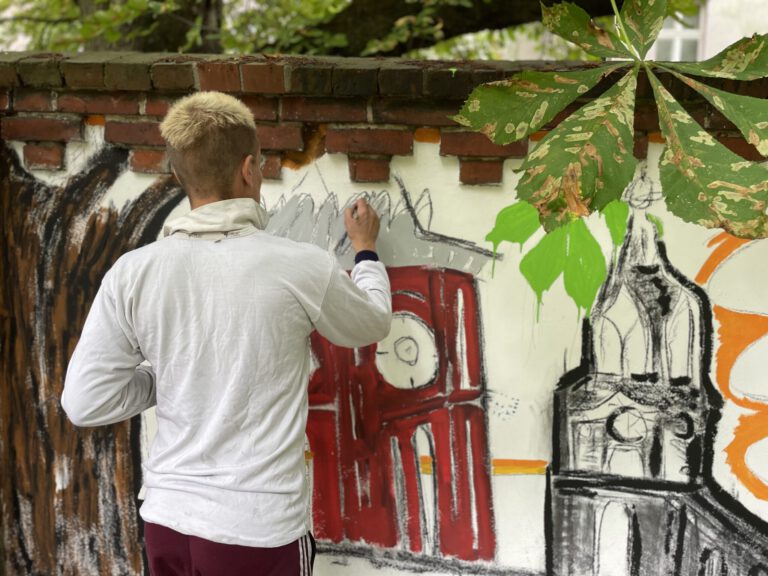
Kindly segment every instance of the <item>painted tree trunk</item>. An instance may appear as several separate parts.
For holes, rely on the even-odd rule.
[[[2,535],[1,573],[34,575],[139,574],[143,572],[135,495],[140,479],[137,421],[93,429],[78,429],[68,421],[59,404],[67,366],[102,276],[122,253],[154,240],[165,218],[182,194],[167,177],[121,210],[101,207],[106,192],[126,166],[128,151],[114,148],[103,149],[83,172],[70,178],[63,187],[50,187],[31,177],[19,166],[15,153],[0,147],[0,219],[3,228],[0,237],[0,319],[2,323],[0,350],[0,528]]]

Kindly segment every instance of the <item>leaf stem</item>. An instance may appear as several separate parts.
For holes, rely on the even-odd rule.
[[[619,38],[638,60],[642,60],[639,54],[630,40],[623,23],[615,0],[610,0],[615,16]]]

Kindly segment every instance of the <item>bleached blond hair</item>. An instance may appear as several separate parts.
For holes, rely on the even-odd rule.
[[[258,146],[255,123],[251,112],[243,102],[232,96],[217,92],[199,92],[178,100],[170,109],[160,126],[160,132],[167,144],[168,155],[177,177],[188,194],[203,197],[219,196],[223,199],[229,197],[234,177],[244,158],[251,154],[255,154]]]

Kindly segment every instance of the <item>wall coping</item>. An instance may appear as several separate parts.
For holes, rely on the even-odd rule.
[[[492,184],[502,182],[504,160],[526,156],[529,140],[498,147],[482,135],[460,126],[451,119],[473,88],[482,83],[501,80],[523,70],[558,71],[596,67],[596,62],[538,61],[441,61],[392,58],[353,58],[280,55],[223,55],[114,52],[55,53],[47,52],[0,52],[0,140],[23,142],[26,166],[55,170],[65,169],[64,144],[85,139],[87,126],[103,126],[105,142],[132,149],[131,169],[162,173],[168,171],[158,127],[170,104],[178,97],[199,90],[217,90],[238,95],[253,112],[267,163],[266,177],[279,178],[282,167],[296,168],[328,152],[348,155],[351,179],[355,181],[389,181],[389,160],[394,156],[412,154],[414,142],[440,143],[440,154],[460,158],[460,181],[465,184]],[[659,74],[661,81],[704,128],[746,159],[763,159],[743,138],[734,126],[696,92],[667,73]],[[647,79],[642,71],[638,83],[635,122],[635,156],[645,158],[648,142],[660,142],[657,111]],[[768,91],[768,79],[746,82],[706,78],[707,84],[735,93],[763,98]],[[544,128],[549,131],[576,108],[602,93],[612,82],[608,78],[586,93]]]

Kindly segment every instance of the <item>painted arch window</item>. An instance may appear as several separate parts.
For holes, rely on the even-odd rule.
[[[712,549],[706,548],[701,555],[698,576],[728,576],[729,574],[727,564],[720,551],[716,549]]]
[[[632,515],[630,510],[625,504],[618,502],[609,502],[597,518],[593,576],[629,576],[634,573],[632,564],[633,560],[632,555],[633,544]]]

